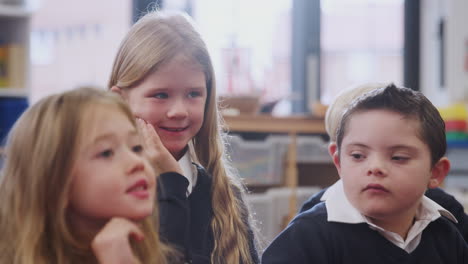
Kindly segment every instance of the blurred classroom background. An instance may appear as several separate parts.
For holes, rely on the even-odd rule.
[[[333,183],[338,177],[327,151],[327,138],[322,120],[327,106],[339,91],[353,85],[370,81],[391,82],[422,91],[440,109],[447,124],[448,155],[454,165],[443,187],[468,207],[468,136],[467,132],[468,80],[468,33],[467,20],[468,2],[461,0],[161,0],[154,1],[146,0],[0,0],[0,139],[2,143],[9,129],[21,112],[30,104],[49,94],[85,85],[106,87],[113,60],[120,42],[130,27],[143,12],[155,6],[165,9],[185,11],[193,17],[206,41],[213,60],[219,93],[223,100],[224,114],[231,137],[229,151],[234,164],[251,192],[249,198],[262,233],[267,243],[279,232],[305,199],[319,190]]]

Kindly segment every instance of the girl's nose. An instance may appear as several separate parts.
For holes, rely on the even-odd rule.
[[[145,169],[145,167],[143,157],[132,151],[128,158],[128,167],[127,174],[129,175],[133,174],[137,172],[144,171]]]
[[[187,107],[185,103],[181,100],[176,100],[171,106],[168,112],[167,111],[168,118],[175,118],[179,119],[187,117],[188,115]]]

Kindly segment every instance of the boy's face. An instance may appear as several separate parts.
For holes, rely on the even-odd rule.
[[[71,190],[69,196],[69,209],[73,216],[73,221],[99,224],[113,217],[122,217],[134,220],[139,220],[152,214],[154,204],[155,188],[155,175],[145,156],[137,130],[123,113],[114,107],[100,106],[88,111],[87,115],[95,115],[88,125],[81,141],[72,174]]]
[[[349,120],[339,153],[335,153],[334,161],[344,185],[346,195],[351,204],[364,215],[371,218],[376,224],[381,221],[390,221],[398,219],[412,219],[420,203],[421,198],[428,187],[433,187],[433,170],[431,166],[431,157],[429,147],[418,138],[419,120],[404,118],[400,114],[386,110],[371,110],[353,114]]]
[[[207,92],[205,75],[202,70],[201,66],[179,55],[166,64],[157,69],[154,73],[150,74],[144,81],[135,87],[125,91],[124,97],[137,117],[141,118],[154,127],[164,145],[177,160],[183,155],[183,151],[189,142],[198,132],[203,125],[205,104],[207,99]]]

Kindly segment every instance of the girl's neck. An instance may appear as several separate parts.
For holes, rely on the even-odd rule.
[[[82,242],[86,244],[90,244],[96,235],[104,226],[108,221],[104,219],[102,220],[98,220],[85,217],[81,215],[76,214],[73,210],[69,209],[68,214],[68,220],[71,226],[72,231],[74,236],[76,240]]]
[[[178,153],[171,154],[173,155],[173,156],[176,160],[177,161],[178,161],[187,153],[188,149],[188,145]]]

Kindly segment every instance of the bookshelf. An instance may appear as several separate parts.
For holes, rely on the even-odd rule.
[[[29,60],[30,52],[30,22],[33,11],[32,5],[27,4],[31,1],[19,0],[0,0],[0,155],[1,157],[3,143],[10,128],[28,105],[30,90],[30,64]]]
[[[296,194],[298,186],[297,152],[297,134],[326,134],[325,124],[323,118],[306,116],[275,117],[263,115],[245,115],[231,116],[225,115],[224,118],[226,124],[224,129],[227,131],[236,132],[256,132],[279,133],[284,133],[288,134],[291,140],[288,147],[286,160],[285,185],[292,190],[289,199],[289,211],[288,215],[284,220],[284,227],[297,213],[297,196]]]
[[[3,17],[26,17],[28,18],[32,13],[32,8],[24,5],[12,5],[4,4],[0,3],[0,16]]]
[[[11,97],[18,97],[27,98],[29,93],[29,77],[30,71],[29,60],[30,18],[32,14],[32,8],[25,4],[23,5],[5,4],[0,2],[0,98]]]

